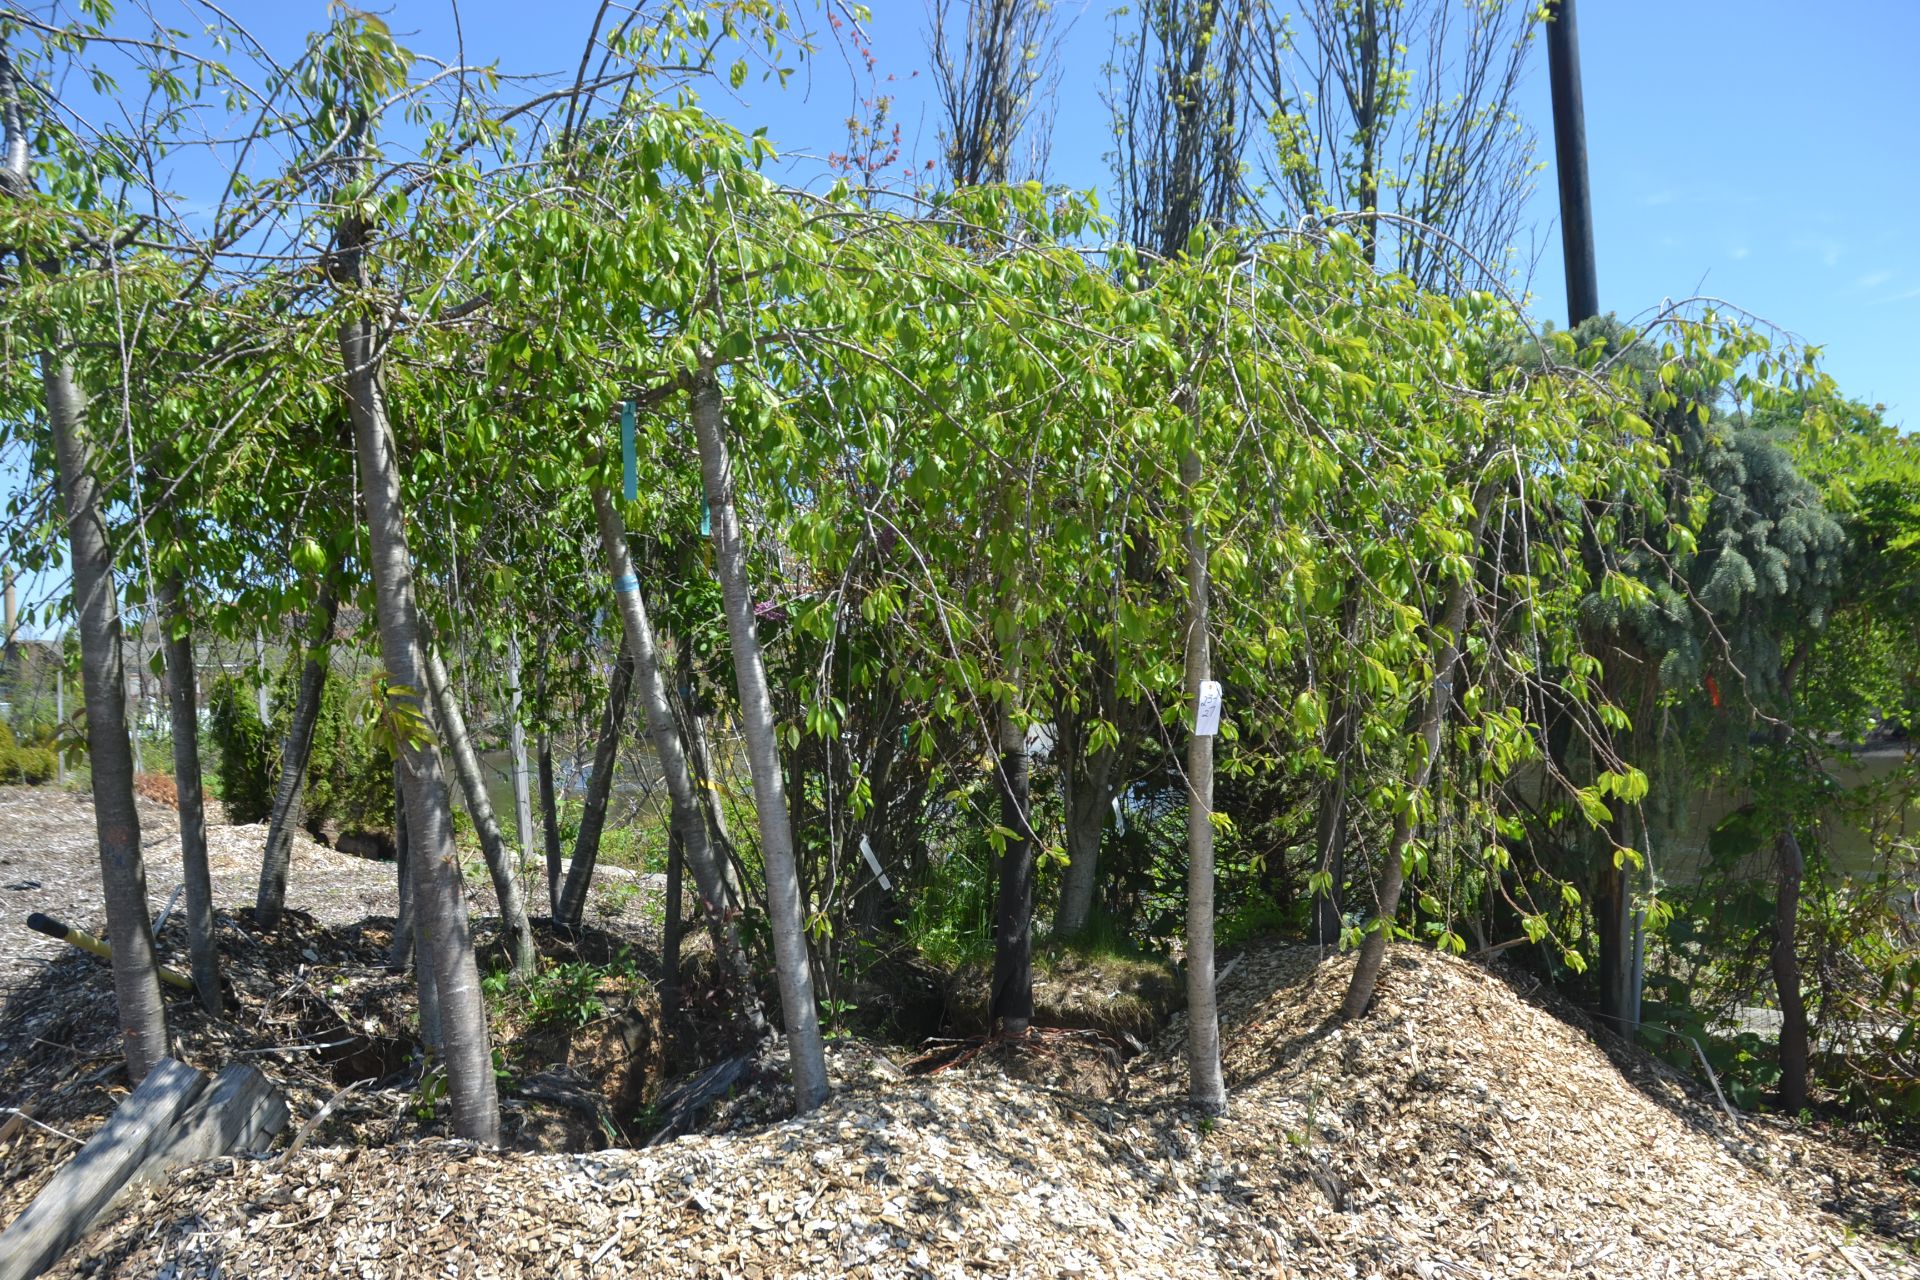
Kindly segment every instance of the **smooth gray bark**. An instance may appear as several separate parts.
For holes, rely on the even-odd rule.
[[[691,390],[691,410],[710,509],[716,573],[722,589],[764,865],[776,971],[791,1059],[796,1112],[810,1111],[826,1100],[828,1083],[804,921],[804,911],[777,742],[770,690],[757,636],[752,596],[726,438],[721,387],[711,365],[703,363]]]
[[[208,858],[203,787],[199,753],[195,663],[183,585],[178,575],[169,575],[160,582],[165,667],[167,676],[179,827],[181,839],[191,971],[197,996],[208,1012],[219,1017],[223,1011]]]
[[[521,654],[516,630],[510,630],[507,654],[507,681],[509,708],[509,745],[520,868],[524,875],[534,855],[533,819],[531,806],[529,757],[523,720],[523,704],[521,682]]]
[[[718,955],[739,980],[745,1012],[757,1031],[765,1026],[736,924],[738,904],[725,863],[717,857],[668,691],[655,638],[628,545],[625,526],[606,488],[595,484],[591,490],[603,549],[612,578],[626,643],[633,655],[637,690],[669,795],[671,832],[699,891]]]
[[[1214,736],[1190,733],[1186,766],[1188,790],[1187,844],[1188,854],[1186,983],[1188,1010],[1188,1054],[1191,1102],[1204,1113],[1218,1115],[1227,1109],[1227,1095],[1222,1072],[1214,954],[1214,832],[1211,818],[1214,786]],[[1201,476],[1199,454],[1189,448],[1182,457],[1179,481],[1187,503],[1185,529],[1188,599],[1185,686],[1189,709],[1198,707],[1202,683],[1211,679],[1208,547],[1192,506],[1192,493]]]
[[[408,813],[416,916],[421,932],[415,948],[429,951],[455,1135],[491,1145],[499,1139],[499,1108],[486,1013],[473,949],[442,759],[435,741],[397,734]],[[431,723],[424,697],[426,678],[396,451],[378,375],[377,335],[369,315],[355,307],[341,323],[339,341],[369,525],[369,567],[375,587],[381,654],[388,678],[390,701],[425,723]],[[335,269],[351,287],[364,288],[366,227],[350,216],[340,227]]]
[[[145,773],[141,737],[141,702],[137,694],[137,683],[140,660],[137,642],[134,646],[134,660],[130,663],[126,662],[123,649],[122,665],[127,674],[125,685],[126,711],[126,723],[129,729],[132,766],[135,777]]]
[[[608,701],[604,711],[582,815],[571,862],[553,917],[556,927],[578,928],[581,923],[605,820],[607,806],[618,765],[618,749],[623,732],[632,683],[632,662],[630,646],[623,631],[609,686]]]
[[[96,831],[99,843],[106,922],[113,949],[112,968],[120,1030],[130,1079],[137,1084],[167,1053],[167,1035],[153,939],[138,815],[133,792],[134,764],[125,711],[120,622],[112,559],[86,422],[86,400],[69,363],[51,351],[42,357],[42,379],[67,527],[75,609],[80,638]]]
[[[277,928],[284,911],[293,835],[303,818],[306,777],[329,664],[338,600],[331,578],[323,582],[305,624],[305,655],[296,697],[282,751],[254,911],[255,921],[264,928]]]
[[[519,883],[491,804],[481,767],[438,649],[430,646],[426,654],[426,668],[432,697],[439,714],[439,725],[450,750],[465,801],[482,847],[483,854],[496,895],[513,973],[529,977],[535,970],[537,954]]]

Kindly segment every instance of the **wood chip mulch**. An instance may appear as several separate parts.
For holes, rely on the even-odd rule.
[[[323,1149],[201,1166],[150,1192],[54,1273],[71,1276],[739,1276],[1106,1276],[1419,1277],[1426,1280],[1559,1277],[1920,1277],[1901,1245],[1905,1228],[1849,1214],[1823,1170],[1848,1165],[1842,1181],[1874,1175],[1874,1161],[1815,1130],[1731,1121],[1672,1082],[1654,1089],[1623,1076],[1587,1034],[1525,999],[1488,970],[1407,947],[1392,956],[1375,1009],[1352,1027],[1333,1018],[1351,961],[1275,945],[1248,949],[1221,984],[1231,1115],[1209,1124],[1185,1107],[1179,1020],[1134,1063],[1125,1101],[1104,1101],[1007,1077],[997,1054],[981,1053],[959,1068],[912,1077],[852,1045],[835,1048],[835,1095],[815,1114],[648,1148],[578,1155],[494,1153],[440,1140],[383,1149]]]

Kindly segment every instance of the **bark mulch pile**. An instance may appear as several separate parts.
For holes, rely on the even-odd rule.
[[[1892,1166],[1814,1132],[1728,1119],[1670,1079],[1627,1079],[1591,1039],[1480,967],[1408,948],[1393,955],[1374,1011],[1353,1027],[1333,1018],[1351,962],[1295,947],[1254,947],[1242,955],[1221,983],[1232,1115],[1208,1124],[1185,1108],[1179,1020],[1132,1064],[1125,1099],[1101,1100],[1010,1078],[1007,1046],[930,1074],[910,1075],[853,1044],[834,1049],[835,1096],[815,1114],[648,1148],[575,1155],[492,1153],[441,1140],[383,1149],[320,1149],[201,1166],[154,1190],[65,1262],[61,1275],[196,1276],[928,1276],[1599,1277],[1920,1277],[1899,1241],[1913,1223],[1896,1193],[1878,1188],[1854,1223],[1860,1185]]]

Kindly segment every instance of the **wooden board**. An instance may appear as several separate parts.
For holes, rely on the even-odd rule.
[[[238,1064],[223,1068],[203,1095],[182,1114],[163,1146],[134,1173],[132,1181],[154,1180],[183,1165],[226,1155],[262,1151],[285,1126],[289,1117],[288,1104],[275,1086],[253,1066]]]
[[[170,1058],[161,1061],[76,1155],[52,1177],[33,1202],[0,1237],[0,1280],[30,1280],[52,1266],[64,1251],[83,1236],[133,1174],[170,1140],[177,1120],[207,1090],[207,1078],[198,1071]]]

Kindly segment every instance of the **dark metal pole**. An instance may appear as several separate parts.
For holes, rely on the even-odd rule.
[[[1579,58],[1575,0],[1556,0],[1546,28],[1569,323],[1572,328],[1599,312],[1596,270]]]

